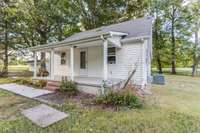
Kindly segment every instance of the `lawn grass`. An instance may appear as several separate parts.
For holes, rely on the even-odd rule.
[[[30,68],[26,65],[9,65],[8,67],[8,71],[11,72],[19,72],[28,71],[29,69]],[[0,70],[1,70],[3,66],[1,64],[0,66]]]
[[[190,76],[192,75],[192,68],[184,68],[178,67],[180,68],[176,68],[177,75]],[[162,68],[163,72],[163,73],[168,74],[172,73],[171,72],[171,68]],[[152,68],[152,72],[155,73],[159,72],[158,71],[157,68]],[[200,69],[198,69],[198,76],[200,76]]]
[[[153,85],[152,88],[153,95],[147,96],[145,100],[145,106],[141,109],[136,109],[130,110],[122,107],[119,111],[115,111],[105,110],[97,108],[88,108],[78,105],[71,101],[67,101],[63,106],[53,106],[61,111],[69,113],[69,117],[68,118],[53,125],[47,128],[43,129],[35,125],[23,116],[21,115],[20,110],[34,106],[39,104],[39,103],[4,91],[0,91],[0,132],[11,133],[15,132],[20,133],[34,132],[63,133],[69,132],[70,133],[130,133],[134,132],[139,133],[174,133],[181,132],[185,133],[200,132],[200,87],[200,78],[194,78],[186,76],[177,76],[167,75],[166,78],[167,81],[165,86],[157,85]],[[9,82],[9,79],[0,79],[0,83]]]

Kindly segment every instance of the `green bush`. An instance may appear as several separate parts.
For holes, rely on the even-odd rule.
[[[29,79],[22,78],[18,78],[20,79],[17,79],[13,82],[25,85],[33,85],[33,81],[32,80],[28,78]]]
[[[37,87],[38,87],[42,88],[46,86],[47,82],[48,81],[43,80],[39,80],[37,81],[33,84]]]
[[[111,91],[106,94],[97,98],[96,101],[97,104],[111,105],[116,106],[124,106],[130,108],[140,108],[142,105],[142,103],[140,99],[135,95],[131,92],[129,91],[119,92],[115,92]]]
[[[60,84],[59,90],[62,92],[77,92],[77,88],[75,83],[72,81],[63,80]]]
[[[18,78],[20,79],[16,79],[14,82],[19,84],[31,86],[36,87],[42,88],[46,86],[47,82],[48,81],[42,80],[35,80],[37,81],[33,80],[32,80],[28,78],[24,79],[26,78]]]

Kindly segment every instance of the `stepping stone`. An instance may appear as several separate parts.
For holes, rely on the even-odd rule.
[[[44,104],[41,104],[41,105],[25,110],[22,111],[22,114],[32,121],[32,122],[41,127],[46,127],[67,117],[68,117],[68,114],[66,114],[63,112],[61,112]]]
[[[4,84],[0,85],[0,89],[6,90],[22,96],[30,98],[34,98],[40,96],[52,93],[54,92],[42,89],[37,89],[35,88],[22,85],[15,84],[11,83],[12,84]]]

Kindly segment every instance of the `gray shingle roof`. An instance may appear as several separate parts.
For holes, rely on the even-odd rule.
[[[84,39],[92,38],[93,37],[97,37],[103,34],[109,34],[109,32],[121,32],[129,34],[124,38],[123,39],[131,38],[131,37],[135,38],[140,37],[146,37],[151,36],[152,20],[150,17],[144,17],[142,18],[136,19],[120,23],[102,27],[90,30],[77,33],[76,33],[62,41],[58,42],[48,43],[50,44],[41,45],[30,48],[30,50],[36,50],[40,49],[56,47],[57,45],[68,44],[72,42],[75,42]]]
[[[62,41],[63,42],[68,42],[75,41],[83,39],[92,37],[96,37],[96,36],[108,33],[110,31],[119,32],[123,32],[129,34],[126,37],[126,38],[133,37],[147,36],[151,35],[151,33],[152,19],[148,17],[143,17],[138,19],[127,21],[120,23],[107,26],[105,26],[98,28],[86,31],[80,32],[81,33],[76,33],[73,35],[69,37]]]

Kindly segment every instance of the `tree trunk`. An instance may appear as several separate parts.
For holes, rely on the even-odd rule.
[[[175,11],[173,11],[172,18],[171,36],[172,38],[171,37],[172,43],[172,49],[171,50],[172,54],[171,52],[172,56],[171,54],[172,58],[171,65],[172,65],[172,69],[171,73],[174,74],[176,74],[176,44],[175,40],[174,27],[175,20],[174,19]]]
[[[2,73],[3,71],[3,76],[8,76],[8,46],[9,44],[8,40],[8,36],[7,25],[8,27],[7,22],[5,22],[5,36],[4,49],[4,65],[3,69]]]
[[[160,58],[160,54],[158,54],[157,57],[157,61],[158,73],[161,74],[163,73],[162,68],[161,59]]]
[[[197,68],[198,70],[198,31],[199,30],[195,31],[195,41],[194,48],[193,61],[192,74],[193,78],[194,77],[198,75]]]
[[[156,51],[156,57],[157,65],[158,73],[162,74],[163,73],[162,68],[162,66],[160,56],[160,45],[161,45],[159,40],[158,27],[158,15],[157,17],[158,11],[156,7],[156,12],[155,27],[155,40],[156,48],[155,46],[156,50],[155,53]]]

